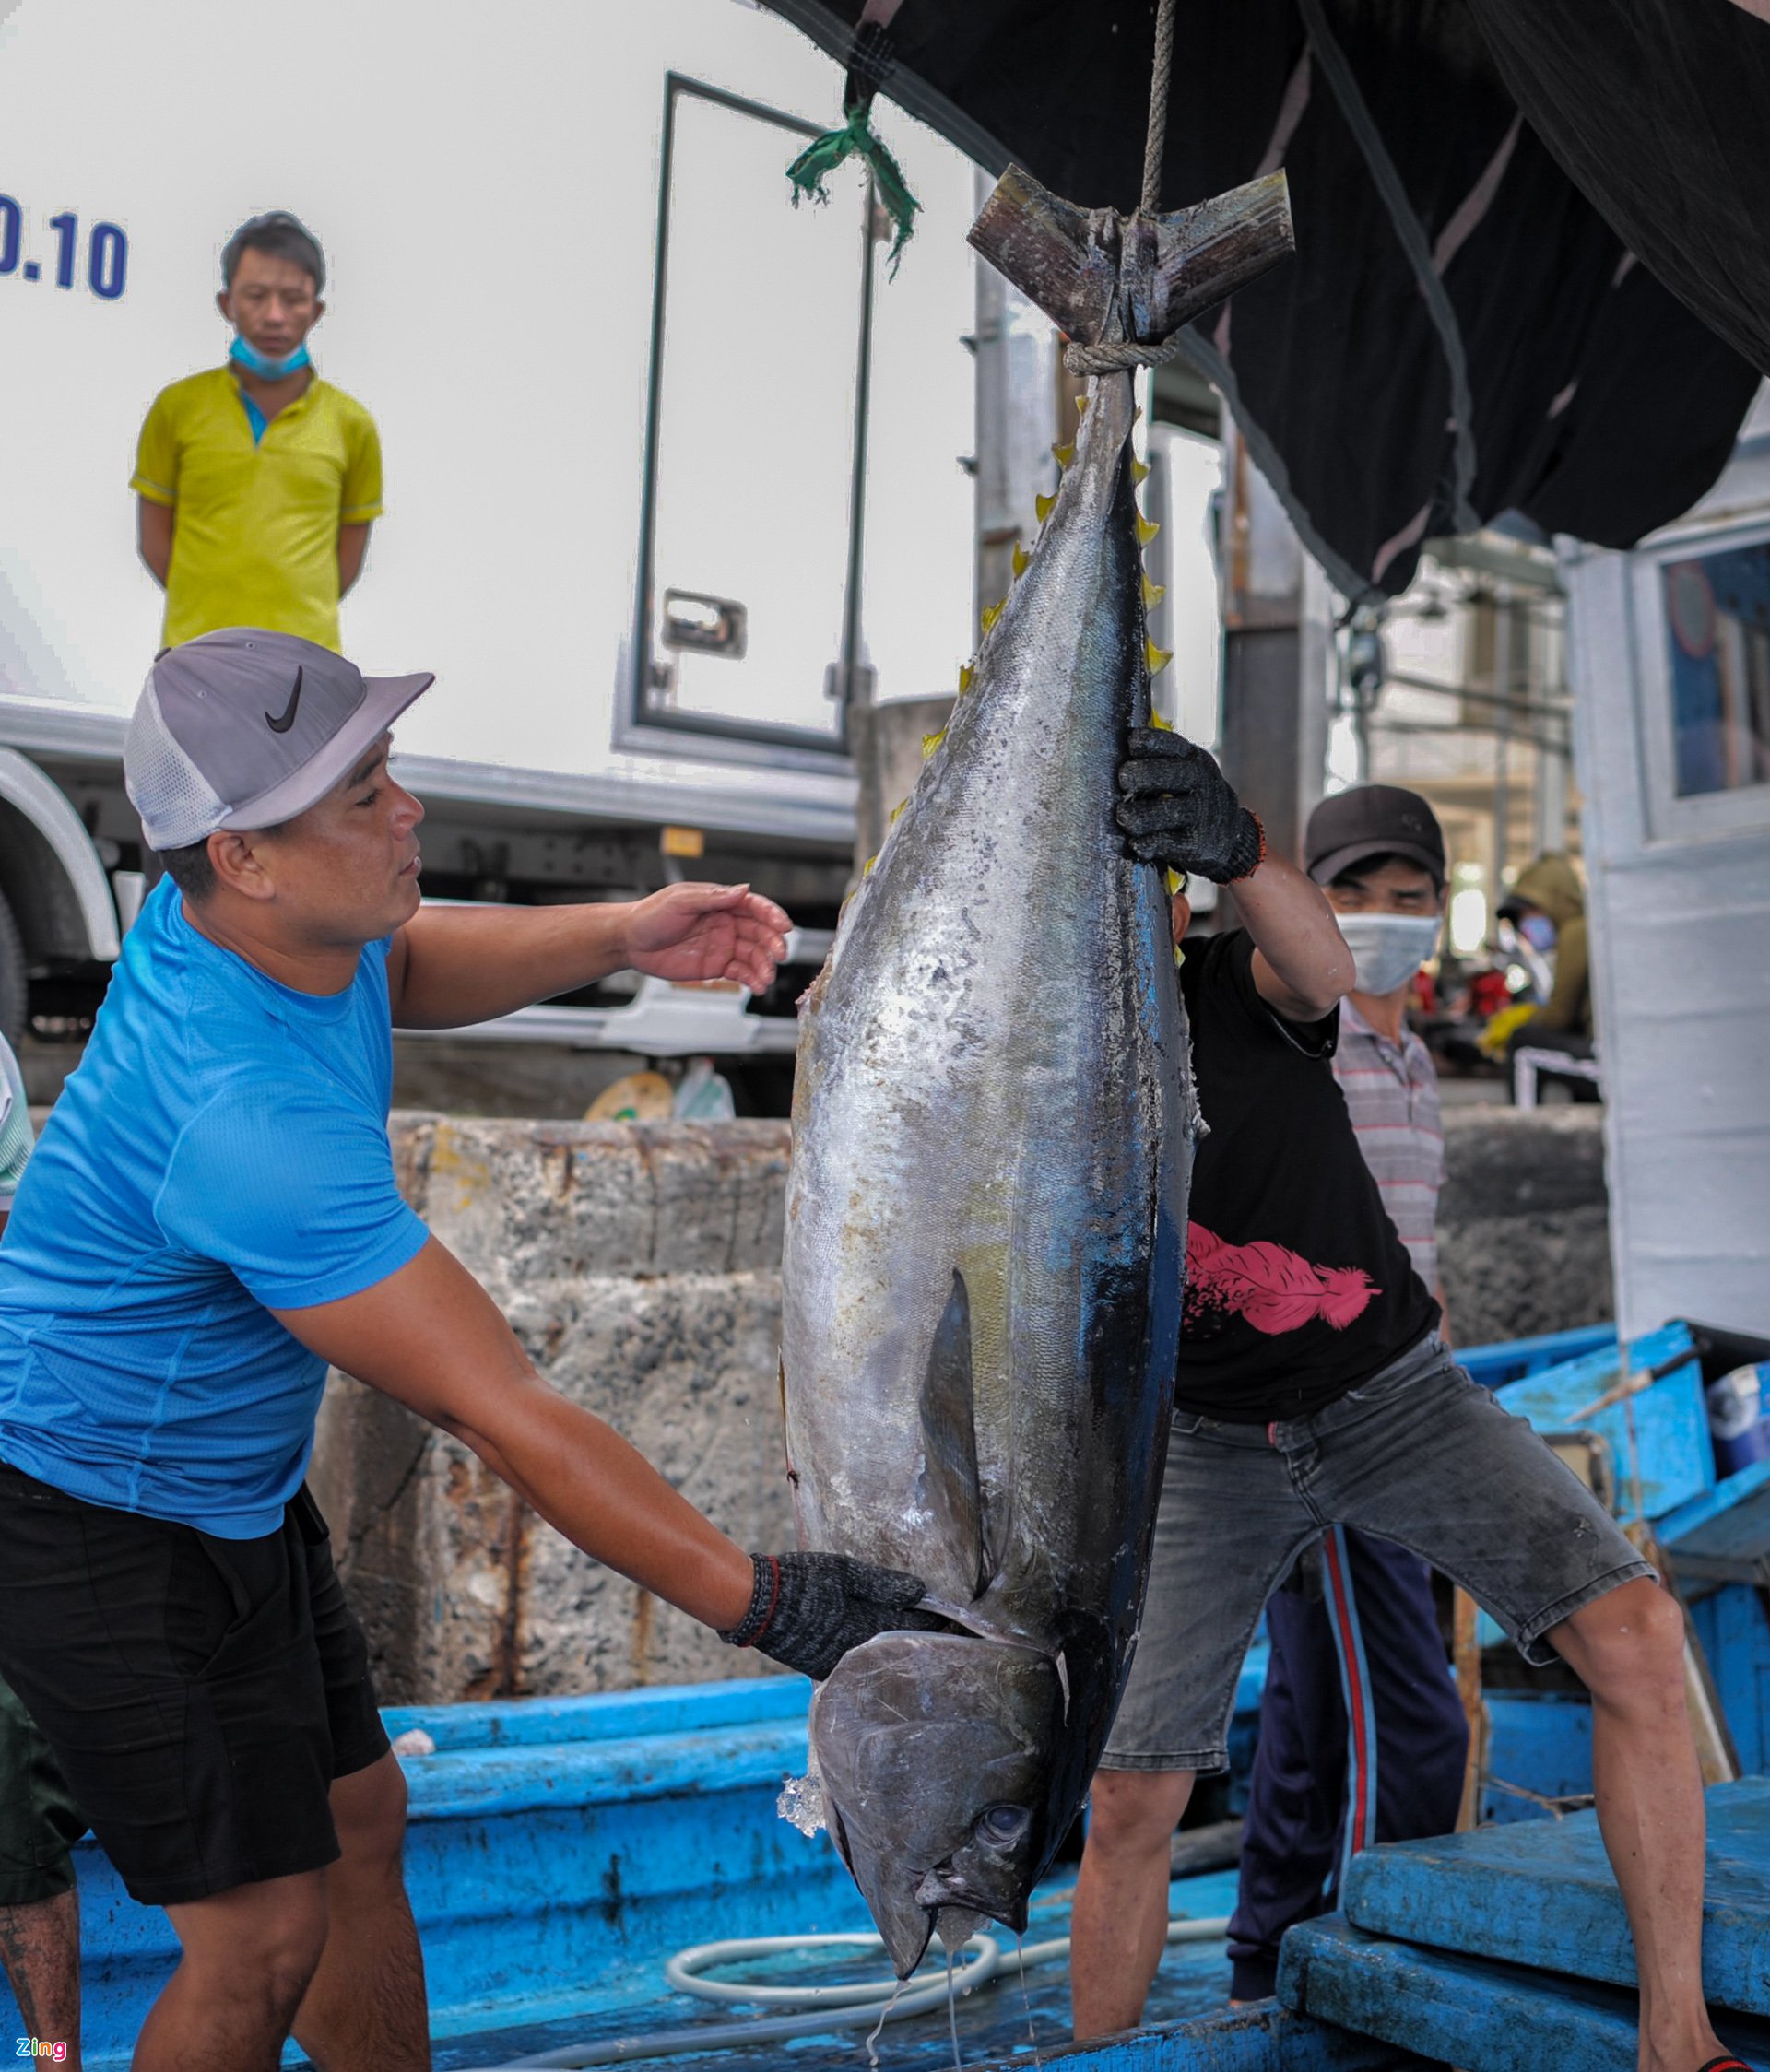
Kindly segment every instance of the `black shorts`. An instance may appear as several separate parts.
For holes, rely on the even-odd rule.
[[[8,1685],[0,1678],[0,1908],[30,1904],[56,1897],[73,1887],[76,1879],[68,1850],[87,1831],[87,1821],[72,1800],[47,1742]]]
[[[369,1672],[366,1643],[333,1569],[326,1525],[304,1488],[287,1506],[281,1528],[259,1539],[236,1540],[76,1499],[0,1462],[0,1666],[48,1741],[70,1792],[135,1900],[161,1906],[194,1901],[247,1883],[321,1868],[340,1854],[328,1804],[332,1781],[371,1765],[389,1749]]]

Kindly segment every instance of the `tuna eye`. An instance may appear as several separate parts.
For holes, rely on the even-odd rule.
[[[974,1831],[981,1842],[998,1849],[1011,1847],[1024,1838],[1031,1826],[1032,1813],[1028,1807],[1004,1804],[986,1808],[974,1821]]]

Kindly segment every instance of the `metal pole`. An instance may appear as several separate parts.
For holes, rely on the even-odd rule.
[[[878,205],[870,178],[866,186],[863,215],[862,265],[848,557],[840,653],[842,687],[841,737],[845,747],[850,743],[850,712],[858,696],[862,627],[861,618],[864,573],[865,522],[872,325],[877,239],[874,227]]]
[[[1508,858],[1509,838],[1509,754],[1514,689],[1512,678],[1516,606],[1510,588],[1502,590],[1496,608],[1495,689],[1498,698],[1495,723],[1495,774],[1493,793],[1493,904],[1496,907],[1505,891],[1504,873]]]

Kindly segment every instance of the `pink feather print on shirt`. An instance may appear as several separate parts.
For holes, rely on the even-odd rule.
[[[1273,1336],[1294,1330],[1317,1318],[1341,1330],[1361,1315],[1378,1290],[1363,1269],[1318,1267],[1282,1245],[1268,1241],[1232,1245],[1195,1222],[1190,1227],[1187,1250],[1188,1307],[1240,1314],[1256,1331]]]

